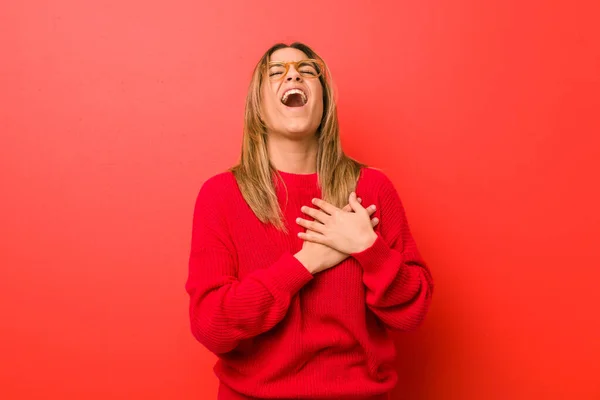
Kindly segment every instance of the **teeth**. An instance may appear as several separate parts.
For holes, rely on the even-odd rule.
[[[303,103],[306,104],[307,100],[307,98],[306,94],[302,91],[298,89],[291,89],[287,91],[286,91],[283,96],[281,100],[281,102],[285,104],[288,98],[291,94],[300,94],[302,98]]]

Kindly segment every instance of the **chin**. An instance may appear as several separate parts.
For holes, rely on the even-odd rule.
[[[282,127],[282,132],[286,134],[297,138],[302,137],[302,138],[314,135],[316,131],[316,127],[312,126],[314,124],[302,123],[289,123]]]
[[[281,131],[292,135],[299,136],[310,136],[314,135],[318,128],[319,123],[312,118],[308,117],[301,117],[297,116],[295,117],[289,117],[281,120]]]

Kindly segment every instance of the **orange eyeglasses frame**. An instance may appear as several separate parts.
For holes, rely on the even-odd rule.
[[[322,75],[323,75],[324,67],[323,63],[319,60],[315,59],[304,59],[304,60],[284,62],[282,61],[269,61],[266,67],[267,74],[270,80],[275,81],[281,80],[288,74],[290,65],[293,65],[296,70],[303,78],[308,78],[310,79],[317,78]],[[285,69],[282,73],[278,71],[275,77],[270,69],[274,67],[281,67]],[[306,63],[307,64],[315,69],[316,75],[311,72],[302,71],[302,67],[307,67]]]

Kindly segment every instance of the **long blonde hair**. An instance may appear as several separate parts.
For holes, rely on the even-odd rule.
[[[324,70],[319,79],[323,87],[323,116],[317,132],[318,140],[317,163],[316,167],[319,185],[324,199],[337,207],[341,208],[347,204],[349,194],[355,190],[361,169],[364,165],[344,154],[340,141],[336,105],[328,67],[322,59],[307,45],[296,42],[289,45],[278,43],[267,50],[255,67],[249,87],[246,100],[241,157],[239,163],[229,170],[233,173],[244,198],[259,220],[265,223],[270,223],[280,230],[287,232],[282,211],[279,206],[277,198],[274,177],[281,178],[278,172],[270,162],[267,147],[267,127],[260,115],[261,105],[261,86],[265,79],[266,67],[271,55],[277,50],[290,47],[302,51],[309,58],[323,61]]]

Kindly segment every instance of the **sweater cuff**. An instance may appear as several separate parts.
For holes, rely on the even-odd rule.
[[[384,266],[387,260],[394,256],[393,255],[392,251],[378,232],[377,237],[373,244],[368,248],[360,252],[351,254],[359,263],[364,270],[372,272]]]
[[[266,281],[275,289],[291,296],[298,292],[306,284],[313,279],[313,275],[291,254],[289,252],[285,252],[269,269],[269,273]]]

